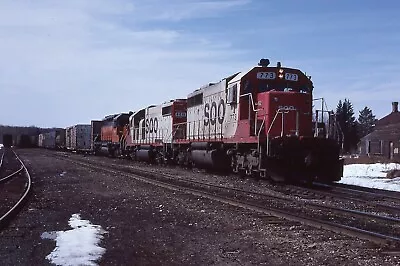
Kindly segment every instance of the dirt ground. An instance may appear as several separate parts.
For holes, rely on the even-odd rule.
[[[171,191],[139,182],[127,177],[98,172],[69,163],[41,150],[17,150],[29,169],[33,178],[34,190],[27,205],[11,225],[0,233],[0,257],[1,265],[48,265],[49,261],[45,257],[55,248],[55,241],[40,238],[42,232],[69,230],[68,221],[72,214],[80,214],[82,218],[102,226],[107,232],[100,245],[107,250],[103,256],[97,263],[101,265],[396,265],[400,260],[398,255],[385,255],[380,248],[364,241],[268,216],[179,192]]]

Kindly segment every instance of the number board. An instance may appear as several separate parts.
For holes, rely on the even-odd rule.
[[[186,112],[182,111],[181,112],[177,111],[176,113],[175,111],[175,117],[178,118],[185,118],[186,116]]]
[[[257,79],[269,79],[271,80],[276,78],[276,73],[274,72],[258,72],[257,75]]]
[[[289,73],[285,73],[285,80],[292,81],[298,81],[298,75],[296,74]]]

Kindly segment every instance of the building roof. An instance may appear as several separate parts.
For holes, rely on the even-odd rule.
[[[374,131],[369,134],[365,136],[361,139],[362,141],[375,140],[399,140],[400,142],[400,123],[394,123],[392,124],[384,125],[374,129]]]
[[[379,120],[376,122],[375,126],[378,127],[386,126],[387,125],[400,123],[400,113],[398,110],[398,102],[392,102],[392,112]]]
[[[378,121],[376,122],[376,126],[379,127],[388,125],[393,124],[400,123],[400,112],[393,112],[389,114],[382,118]]]

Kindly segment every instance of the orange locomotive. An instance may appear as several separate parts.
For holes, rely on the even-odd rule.
[[[106,116],[102,121],[92,121],[92,138],[93,142],[92,145],[92,149],[95,154],[107,154],[113,156],[117,156],[121,155],[121,146],[125,139],[128,133],[128,124],[129,118],[132,113],[123,113]]]

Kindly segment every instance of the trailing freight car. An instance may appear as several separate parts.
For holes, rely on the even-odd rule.
[[[54,149],[64,149],[65,147],[65,141],[66,139],[65,134],[65,130],[63,129],[59,129],[44,133],[39,134],[38,139],[38,146],[43,148]]]
[[[96,145],[99,146],[101,142],[101,129],[103,121],[96,120],[92,120],[91,123],[91,150],[93,151],[95,150],[95,143],[97,143]]]
[[[31,136],[23,134],[17,136],[16,146],[20,148],[32,148],[37,146],[35,136]]]
[[[91,150],[91,125],[81,124],[72,126],[66,128],[66,141],[65,139],[66,147],[69,151],[70,150],[81,152],[87,152]]]
[[[3,142],[2,142],[5,148],[6,147],[11,147],[13,144],[13,138],[11,134],[4,134],[3,137]]]

